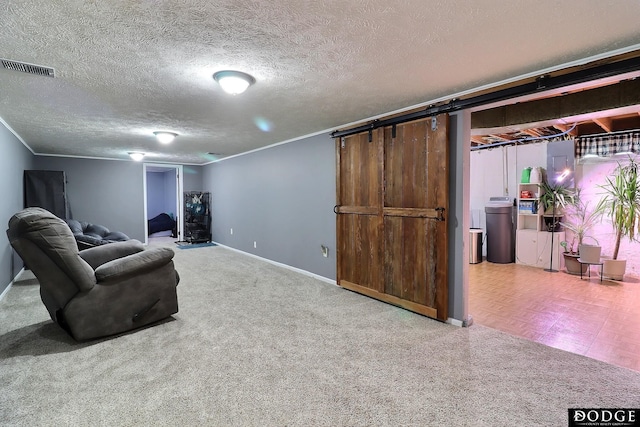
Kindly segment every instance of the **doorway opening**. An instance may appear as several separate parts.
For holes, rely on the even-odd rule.
[[[542,217],[546,212],[535,209],[529,212],[521,199],[537,199],[540,195],[537,186],[522,188],[522,171],[528,167],[543,167],[553,176],[559,171],[551,168],[561,156],[563,169],[568,166],[575,181],[569,187],[581,187],[583,196],[594,196],[590,206],[594,208],[599,197],[598,185],[623,156],[591,159],[573,157],[575,139],[622,132],[637,131],[639,127],[640,105],[609,105],[600,93],[614,93],[617,87],[637,83],[632,80],[616,82],[589,82],[578,88],[565,88],[558,94],[539,94],[472,111],[471,128],[470,191],[468,215],[470,227],[482,228],[486,233],[485,208],[491,196],[506,196],[517,201],[517,230],[515,248],[515,263],[490,263],[486,261],[469,266],[468,301],[469,312],[476,324],[497,329],[510,334],[616,365],[640,371],[640,358],[634,348],[640,348],[640,336],[629,325],[640,313],[637,303],[640,299],[639,279],[631,274],[622,281],[600,281],[595,267],[590,279],[568,274],[564,268],[562,241],[571,246],[572,233],[556,232],[556,241],[542,237],[551,233],[543,227]],[[485,117],[494,116],[501,109],[511,117],[517,108],[527,108],[531,113],[520,115],[522,123],[501,126],[477,125]],[[582,97],[581,107],[588,103],[590,109],[559,116],[540,119],[542,113],[550,112],[549,105],[563,106],[553,111],[565,112],[570,100],[578,96]],[[599,241],[606,244],[609,224],[603,219],[602,230],[591,231]],[[565,134],[562,139],[551,142],[543,136],[555,134]],[[557,146],[569,146],[569,154],[558,155]],[[629,247],[633,260],[640,250]]]
[[[149,244],[154,239],[159,239],[179,241],[184,234],[182,217],[183,207],[183,166],[167,164],[148,164],[144,163],[143,168],[144,206],[145,226],[145,244]]]

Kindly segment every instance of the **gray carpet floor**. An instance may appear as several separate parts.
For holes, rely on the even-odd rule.
[[[565,426],[570,407],[640,407],[640,374],[479,326],[459,329],[359,295],[318,280],[220,247],[206,247],[176,252],[175,262],[182,278],[178,288],[180,311],[171,319],[136,332],[85,343],[76,343],[51,321],[39,298],[37,280],[25,273],[0,302],[0,425],[170,426]]]

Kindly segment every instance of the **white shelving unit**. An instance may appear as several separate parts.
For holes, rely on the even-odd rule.
[[[517,230],[528,230],[543,231],[543,218],[538,196],[540,190],[538,184],[519,184],[518,199],[518,207]],[[521,197],[527,194],[529,195],[526,197]]]
[[[539,184],[524,184],[520,183],[518,194],[518,209],[516,239],[516,263],[542,268],[549,268],[552,249],[553,251],[553,269],[560,269],[563,264],[560,242],[565,240],[565,232],[555,232],[553,238],[553,250],[551,246],[551,233],[547,231],[544,225],[543,210],[539,202]]]

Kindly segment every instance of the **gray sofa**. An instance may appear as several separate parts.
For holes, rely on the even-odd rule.
[[[76,220],[72,219],[67,219],[66,222],[71,230],[76,240],[79,249],[81,250],[109,243],[120,241],[125,241],[131,239],[125,234],[118,231],[111,231],[104,226]]]
[[[146,249],[137,239],[103,245],[82,251],[78,250],[73,234],[65,222],[44,209],[32,207],[18,212],[10,219],[7,235],[11,244],[39,281],[41,298],[52,319],[77,340],[86,340],[120,333],[152,323],[177,313],[178,307],[176,287],[180,279],[172,261],[175,252],[169,248]]]

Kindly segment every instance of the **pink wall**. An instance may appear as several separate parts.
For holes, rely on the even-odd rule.
[[[584,159],[576,163],[576,185],[582,189],[582,196],[583,200],[588,201],[590,209],[595,207],[602,196],[603,190],[597,187],[605,183],[605,177],[611,174],[618,164],[617,159],[622,163],[626,163],[624,156],[617,156],[621,159],[614,157],[607,159]],[[627,259],[627,264],[626,275],[640,278],[640,243],[636,242],[631,242],[627,239],[623,238],[619,252],[618,259]],[[615,234],[608,218],[604,217],[601,223],[595,227],[587,234],[595,237],[602,248],[602,256],[609,259],[612,255],[615,242]],[[571,237],[567,235],[569,242]],[[590,243],[589,239],[584,243]]]

